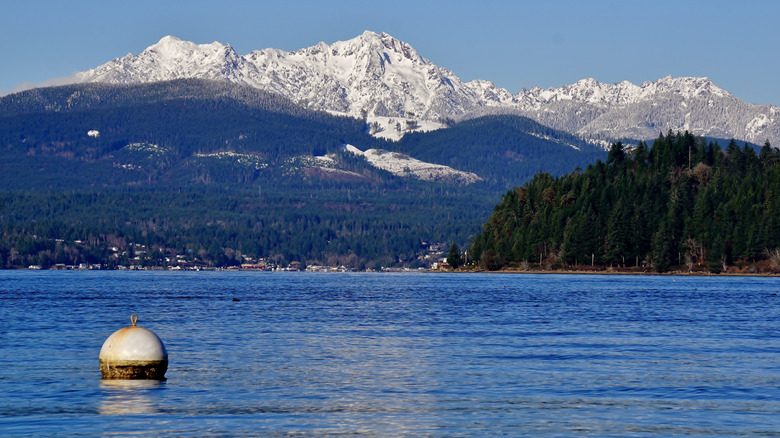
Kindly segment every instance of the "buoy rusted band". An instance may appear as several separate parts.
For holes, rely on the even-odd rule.
[[[103,379],[138,379],[165,380],[165,376],[168,366],[168,360],[152,361],[112,361],[100,360],[100,368]]]

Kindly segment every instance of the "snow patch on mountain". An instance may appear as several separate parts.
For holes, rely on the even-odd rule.
[[[401,139],[407,132],[429,132],[447,127],[443,123],[427,120],[421,120],[390,117],[368,116],[366,120],[370,134],[375,137],[396,141]]]
[[[260,170],[268,167],[268,163],[261,157],[254,155],[238,153],[231,151],[220,151],[222,152],[208,153],[209,154],[200,153],[194,154],[194,157],[199,158],[222,160],[235,163],[244,166],[253,168],[256,170]]]
[[[538,134],[540,133],[529,132],[528,134],[541,139],[552,142],[558,143],[563,145],[568,146],[576,150],[582,150],[578,146],[561,140],[548,135]]]
[[[321,180],[342,181],[363,182],[370,181],[367,177],[356,172],[340,168],[339,163],[334,154],[330,154],[322,156],[302,155],[291,158],[287,160],[287,168],[284,173],[286,175],[292,175],[296,174],[307,178],[311,178]]]
[[[356,155],[364,157],[367,161],[375,167],[388,171],[396,176],[411,177],[425,181],[450,182],[467,185],[479,181],[483,179],[473,173],[460,171],[447,166],[429,163],[424,162],[396,152],[390,152],[378,149],[370,149],[364,152],[352,145],[345,145],[346,150]]]

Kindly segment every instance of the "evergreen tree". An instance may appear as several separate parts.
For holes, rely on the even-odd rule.
[[[607,165],[613,165],[620,166],[623,162],[625,158],[625,153],[624,148],[622,142],[618,141],[611,146],[607,159]]]
[[[460,250],[456,243],[452,243],[449,250],[446,260],[449,265],[454,269],[456,269],[461,266],[463,262]]]

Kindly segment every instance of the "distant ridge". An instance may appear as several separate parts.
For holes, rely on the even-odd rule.
[[[450,129],[411,133],[396,143],[372,137],[368,126],[362,120],[304,108],[282,96],[246,85],[222,80],[178,79],[157,82],[130,84],[88,83],[33,89],[0,98],[0,144],[4,144],[0,181],[7,187],[51,187],[66,179],[74,184],[99,184],[104,185],[218,182],[241,185],[258,181],[304,181],[308,184],[343,182],[366,184],[407,184],[410,180],[447,185],[479,185],[505,187],[520,184],[541,170],[560,175],[604,157],[604,151],[571,134],[555,130],[518,115],[493,115],[453,123]],[[30,169],[41,169],[41,162],[49,160],[57,165],[43,172],[23,171],[26,162]],[[89,171],[75,171],[64,164],[90,167]]]
[[[74,82],[143,83],[185,78],[221,80],[244,84],[281,95],[304,107],[363,118],[381,125],[374,134],[391,138],[413,129],[433,129],[445,126],[443,122],[490,114],[511,113],[529,117],[545,125],[592,139],[652,139],[664,132],[689,130],[696,135],[736,139],[761,144],[767,140],[776,145],[780,144],[779,108],[773,105],[754,105],[738,99],[714,84],[709,78],[669,76],[637,85],[625,81],[615,84],[605,84],[592,79],[583,79],[574,84],[549,89],[535,88],[522,90],[514,95],[486,80],[461,81],[456,75],[420,56],[412,46],[385,33],[366,31],[355,38],[330,44],[322,43],[292,52],[269,48],[240,55],[227,43],[194,44],[169,35],[137,55],[130,54],[74,76]],[[422,127],[415,123],[397,125],[399,120],[430,122]]]

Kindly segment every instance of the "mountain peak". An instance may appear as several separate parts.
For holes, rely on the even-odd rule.
[[[700,96],[714,96],[719,98],[723,98],[731,96],[729,93],[715,85],[709,77],[691,77],[687,76],[679,77],[675,77],[668,75],[655,81],[647,81],[641,84],[642,94],[646,96],[665,94],[671,93],[682,97],[688,99]]]
[[[363,118],[370,123],[381,122],[385,136],[398,138],[423,121],[439,122],[443,119],[472,117],[477,115],[506,112],[524,115],[553,128],[585,135],[595,134],[601,138],[654,138],[659,131],[689,129],[697,134],[738,138],[761,143],[768,137],[774,143],[780,143],[780,111],[774,106],[760,114],[718,87],[707,77],[666,77],[636,85],[627,81],[611,84],[588,78],[558,88],[522,90],[515,96],[487,81],[474,80],[464,83],[453,73],[426,60],[410,45],[384,32],[365,31],[351,40],[323,43],[293,52],[274,49],[257,50],[243,56],[236,53],[231,46],[220,43],[197,44],[168,35],[139,54],[120,58],[76,76],[76,82],[140,83],[185,78],[222,80],[244,84],[281,95],[304,107]],[[706,99],[706,108],[700,101],[685,109],[690,99]],[[636,119],[630,122],[618,118],[628,114]],[[745,110],[738,115],[728,112]]]
[[[364,45],[373,50],[388,50],[399,53],[402,53],[405,57],[422,59],[412,46],[400,40],[385,32],[377,33],[366,29],[360,36],[346,41],[333,43],[334,46],[343,44],[356,45]]]
[[[371,30],[366,30],[357,38],[368,39],[374,39],[380,37],[381,35],[375,32]],[[386,35],[383,31],[382,35]]]
[[[155,44],[148,47],[138,55],[130,55],[114,60],[83,73],[76,75],[77,82],[138,83],[143,83],[185,78],[234,80],[251,74],[252,72],[235,71],[244,68],[243,58],[236,54],[230,45],[225,45],[216,41],[210,44],[198,44],[169,35],[162,38]]]
[[[186,48],[191,49],[197,45],[195,43],[184,41],[174,36],[168,35],[159,40],[159,42],[149,47],[142,52],[150,54],[154,53],[168,57],[175,56]]]
[[[167,35],[160,39],[156,45],[165,45],[182,41],[181,39],[175,36],[171,35]]]
[[[371,30],[365,30],[362,34],[352,40],[358,39],[366,41],[387,40],[389,39],[396,40],[393,36],[385,32],[378,33]]]

